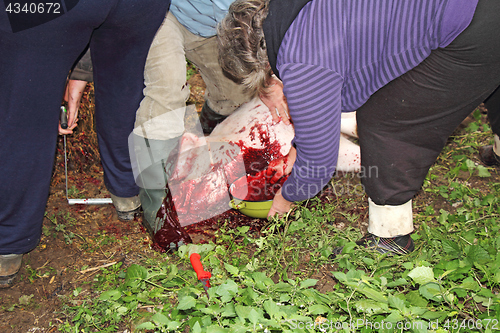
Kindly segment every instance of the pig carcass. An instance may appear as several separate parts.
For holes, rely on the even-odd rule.
[[[282,122],[274,123],[267,107],[258,97],[243,105],[216,127],[208,137],[188,132],[183,135],[180,141],[176,164],[168,182],[167,195],[162,206],[158,212],[158,221],[165,221],[165,225],[156,227],[155,243],[165,238],[171,244],[172,228],[185,226],[214,217],[230,209],[230,197],[228,189],[233,182],[245,175],[254,174],[266,169],[271,161],[284,157],[289,153],[294,134],[293,127]],[[342,115],[341,133],[337,170],[345,172],[358,172],[360,168],[360,155],[359,146],[352,142],[350,138],[356,137],[356,129],[355,112]]]
[[[217,215],[229,209],[230,197],[228,191],[229,185],[239,178],[248,174],[254,174],[267,168],[271,161],[287,155],[290,150],[294,134],[293,127],[282,122],[274,123],[267,107],[256,97],[255,99],[243,105],[214,129],[210,136],[206,137],[185,132],[181,140],[177,164],[169,181],[169,186],[181,226],[199,222]],[[356,135],[355,113],[344,114],[341,128],[342,134],[340,144],[339,157],[337,169],[345,172],[360,170],[359,146],[350,141],[347,137]]]
[[[186,132],[181,139],[177,164],[172,175],[169,180],[169,186],[175,207],[181,226],[192,224],[220,214],[230,209],[229,204],[230,200],[228,188],[232,182],[247,174],[253,174],[266,168],[271,161],[287,155],[291,147],[291,142],[294,134],[292,126],[287,126],[283,122],[273,123],[268,109],[259,99],[255,99],[242,106],[214,129],[210,136],[205,137]]]

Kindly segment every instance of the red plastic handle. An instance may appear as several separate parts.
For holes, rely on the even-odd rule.
[[[190,256],[190,260],[191,264],[197,275],[198,280],[211,278],[211,273],[203,270],[203,267],[200,261],[201,256],[197,253],[192,253]]]

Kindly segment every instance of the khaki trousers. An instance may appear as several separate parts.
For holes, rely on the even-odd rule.
[[[190,94],[190,89],[186,82],[186,58],[197,67],[206,85],[205,99],[212,110],[223,115],[229,115],[240,105],[249,100],[250,96],[244,95],[241,87],[224,76],[218,63],[217,56],[216,37],[206,38],[193,34],[178,22],[174,15],[169,12],[157,33],[149,51],[145,69],[145,81],[144,98],[137,113],[134,133],[147,139],[164,140],[179,137],[184,131],[184,122],[185,106]]]

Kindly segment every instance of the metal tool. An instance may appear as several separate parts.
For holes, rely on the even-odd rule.
[[[200,260],[201,256],[197,253],[192,253],[190,256],[190,261],[197,275],[198,280],[201,282],[206,292],[208,292],[209,287],[210,289],[210,284],[209,280],[211,277],[211,273],[209,272],[204,271],[203,267]]]
[[[112,202],[111,198],[98,198],[76,199],[70,199],[68,196],[68,184],[67,161],[67,151],[66,136],[65,134],[63,138],[64,142],[64,160],[65,176],[66,194],[66,198],[68,202],[68,204],[72,205],[77,204],[89,205],[112,204]]]

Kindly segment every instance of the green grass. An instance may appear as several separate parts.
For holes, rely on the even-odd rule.
[[[117,332],[119,327],[141,332],[458,332],[494,332],[500,330],[500,225],[498,221],[500,214],[500,184],[490,180],[494,171],[474,163],[477,148],[491,137],[488,127],[482,123],[480,113],[475,113],[476,120],[465,130],[465,134],[453,137],[428,175],[420,195],[414,202],[414,219],[416,230],[412,237],[416,244],[416,250],[407,256],[393,257],[359,249],[353,243],[361,235],[356,226],[361,217],[355,208],[367,198],[340,197],[329,202],[313,199],[300,205],[286,217],[272,220],[259,237],[248,235],[249,227],[220,230],[215,244],[182,246],[176,254],[163,256],[163,261],[149,260],[140,265],[121,267],[121,263],[101,270],[89,292],[83,293],[77,289],[66,301],[65,313],[68,319],[58,327],[60,332]],[[205,270],[212,272],[211,287],[207,294],[197,279],[188,259],[191,252],[200,253]],[[340,244],[345,246],[343,253],[333,260],[329,259],[332,249]],[[330,288],[318,288],[325,275],[333,282]],[[468,183],[479,180],[488,186],[474,188]],[[343,229],[336,228],[337,223],[354,224]]]
[[[187,59],[186,60],[187,64],[186,69],[186,81],[187,81],[198,72],[196,66]]]

